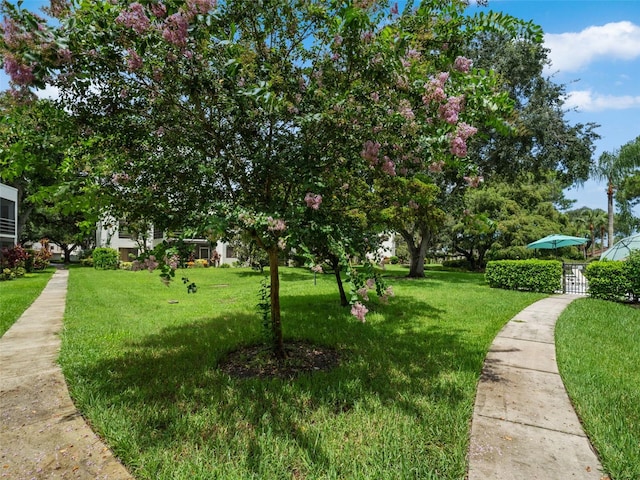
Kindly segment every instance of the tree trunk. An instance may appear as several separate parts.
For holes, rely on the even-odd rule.
[[[328,256],[331,263],[338,286],[340,298],[340,302],[341,306],[345,307],[349,305],[349,303],[345,292],[343,283],[341,278],[340,259],[335,256]]]
[[[401,233],[407,244],[410,255],[410,270],[408,276],[410,278],[424,278],[424,264],[428,243],[428,239],[426,235],[422,235],[417,246],[413,236],[407,230],[402,230]]]
[[[271,314],[271,323],[273,338],[273,346],[274,355],[279,359],[284,359],[286,355],[284,348],[281,320],[281,314],[279,294],[279,284],[278,247],[272,247],[268,250],[270,269],[270,292]]]
[[[607,245],[609,249],[613,246],[614,232],[614,186],[611,180],[609,180],[608,185],[607,195],[608,221],[608,238]]]

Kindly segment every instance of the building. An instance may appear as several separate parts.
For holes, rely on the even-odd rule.
[[[96,246],[112,248],[118,250],[121,261],[133,261],[143,250],[151,250],[164,241],[169,239],[165,233],[156,229],[152,226],[147,234],[143,238],[133,235],[127,228],[126,223],[113,220],[106,220],[98,223],[96,230]],[[220,256],[219,264],[231,264],[237,260],[234,255],[233,248],[225,242],[219,242],[214,246],[207,239],[184,239],[185,243],[193,245],[194,259],[202,259],[211,260],[214,248]]]
[[[0,247],[14,247],[18,242],[18,191],[16,188],[0,183]]]

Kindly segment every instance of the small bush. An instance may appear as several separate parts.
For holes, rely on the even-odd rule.
[[[552,293],[562,290],[562,263],[554,260],[501,260],[499,261],[492,261],[487,264],[485,275],[486,280],[490,287],[495,288],[500,288],[512,290],[524,290],[545,293]]]
[[[26,269],[22,267],[15,267],[13,268],[3,268],[0,272],[0,281],[12,280],[24,276],[26,273]]]
[[[629,293],[635,302],[640,298],[640,251],[634,249],[624,264],[624,273],[628,281]]]
[[[589,282],[589,293],[592,297],[605,300],[618,301],[624,300],[627,296],[632,287],[631,283],[627,276],[627,269],[624,261],[603,261],[599,262],[590,263],[585,270],[585,276]]]
[[[112,269],[114,270],[118,268],[119,259],[118,258],[118,251],[114,249],[100,247],[102,248],[96,248],[93,252],[93,260],[94,268],[103,270],[107,270]]]
[[[131,271],[132,269],[133,262],[120,262],[119,265],[119,269]]]
[[[227,263],[224,263],[220,264],[219,268],[231,268],[231,265]]]
[[[497,249],[495,250],[490,250],[487,254],[487,258],[490,260],[523,260],[533,258],[535,255],[535,251],[522,246],[512,246],[510,247]]]
[[[399,262],[399,258],[396,256],[392,256],[389,258],[389,262],[394,265],[398,264]]]
[[[196,259],[193,263],[195,268],[202,268],[207,267],[209,266],[208,261],[207,259]]]
[[[448,268],[455,268],[459,269],[470,270],[471,269],[471,265],[469,261],[465,259],[458,259],[454,260],[446,260],[442,262],[442,266]]]
[[[93,267],[94,265],[93,257],[89,256],[91,257],[83,258],[80,261],[80,262],[82,266],[89,267]]]
[[[27,262],[29,258],[29,253],[20,244],[10,248],[4,246],[0,252],[0,268],[4,269],[7,268],[11,270],[15,269],[17,267],[25,267]]]

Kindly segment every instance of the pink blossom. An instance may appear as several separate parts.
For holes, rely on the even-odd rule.
[[[440,106],[439,110],[439,114],[442,119],[446,122],[452,125],[456,124],[458,121],[458,116],[462,109],[464,98],[462,95],[457,97],[449,97],[446,104]]]
[[[129,175],[125,173],[114,173],[112,176],[112,182],[114,185],[118,185],[123,183],[127,183],[130,179]]]
[[[279,248],[279,249],[284,251],[286,248],[286,242],[284,238],[279,238],[277,244]]]
[[[142,66],[143,61],[139,54],[133,49],[129,49],[128,54],[127,63],[129,71],[133,72],[139,70]]]
[[[372,289],[374,288],[376,283],[375,280],[376,279],[370,278],[366,280],[366,285],[368,289]]]
[[[457,135],[465,140],[469,138],[477,133],[477,128],[470,125],[464,122],[460,122],[457,127]]]
[[[187,7],[189,12],[193,15],[202,14],[206,14],[216,6],[216,0],[187,0]]]
[[[372,94],[371,92],[370,98],[376,103],[380,102],[379,101],[379,93],[377,92],[373,92]]]
[[[361,36],[361,39],[366,43],[372,41],[373,37],[373,32],[369,31],[366,31],[368,32],[364,32]]]
[[[72,58],[72,54],[70,50],[68,49],[61,49],[57,52],[59,60],[63,63],[67,63],[71,62]]]
[[[395,176],[396,174],[395,165],[394,163],[389,157],[385,156],[383,160],[384,160],[382,164],[382,171],[390,175],[391,176]]]
[[[381,146],[380,143],[371,141],[372,140],[367,140],[364,145],[364,147],[361,153],[362,158],[369,161],[372,164],[377,164],[379,151]]]
[[[151,3],[150,8],[154,16],[158,18],[163,18],[166,14],[167,10],[165,5],[161,2],[153,4],[152,5]]]
[[[467,176],[463,177],[468,186],[472,188],[477,188],[484,180],[483,176],[476,175],[471,177]]]
[[[411,208],[415,210],[418,210],[419,208],[419,204],[417,203],[412,199],[410,201],[409,199],[408,206]]]
[[[473,61],[465,57],[459,56],[455,59],[454,64],[454,68],[459,71],[464,73],[468,73],[470,71]]]
[[[341,46],[343,42],[343,38],[339,35],[335,35],[334,38],[334,45],[337,46]]]
[[[367,301],[369,300],[368,293],[368,289],[365,287],[363,287],[359,289],[358,288],[357,293],[363,300]]]
[[[462,138],[458,136],[453,136],[450,141],[450,150],[452,154],[460,158],[467,156],[467,148],[466,141]]]
[[[174,270],[178,268],[179,263],[180,259],[178,255],[172,255],[170,258],[164,260],[169,266],[170,268]]]
[[[134,2],[129,6],[128,10],[123,10],[118,16],[115,21],[120,24],[132,29],[139,34],[144,34],[150,27],[150,21],[146,14],[142,5],[138,2]]]
[[[444,164],[444,161],[441,160],[436,162],[432,162],[428,167],[429,172],[434,173],[438,173],[442,172]]]
[[[188,20],[182,13],[178,12],[171,15],[165,20],[163,32],[162,34],[164,39],[177,46],[182,46],[186,45],[188,33]]]
[[[267,226],[268,230],[275,232],[280,232],[286,230],[286,225],[283,219],[275,219],[271,217],[268,217],[267,222]]]
[[[369,310],[360,302],[355,302],[352,307],[351,310],[351,314],[357,318],[362,322],[364,323],[365,321],[365,316],[368,312]]]
[[[406,58],[413,59],[418,59],[421,57],[421,53],[418,50],[414,49],[409,49],[406,53]]]
[[[318,264],[311,267],[311,271],[315,273],[323,273],[323,269],[322,265]]]
[[[416,117],[412,109],[411,105],[409,101],[405,99],[404,99],[400,101],[400,103],[398,111],[401,116],[408,120],[412,120]]]
[[[322,197],[320,194],[316,194],[309,192],[308,192],[305,197],[305,201],[307,205],[307,207],[311,208],[315,210],[318,210],[322,201]]]
[[[4,69],[10,77],[12,82],[18,85],[29,85],[33,82],[34,78],[32,67],[23,64],[19,62],[10,54],[6,54],[4,58]]]

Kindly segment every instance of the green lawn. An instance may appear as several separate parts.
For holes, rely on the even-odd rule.
[[[556,329],[557,356],[561,375],[586,431],[599,454],[605,470],[613,480],[638,480],[640,476],[640,310],[634,307],[595,299],[582,299],[572,303],[559,319]]]
[[[54,268],[51,267],[43,271],[27,274],[23,277],[7,281],[0,281],[0,337],[4,334],[33,302],[37,298],[44,288],[54,272]]]
[[[260,320],[256,308],[262,274],[244,269],[196,269],[179,272],[198,284],[198,293],[189,295],[180,281],[166,288],[155,273],[72,269],[70,275],[61,362],[76,404],[138,479],[461,479],[465,477],[469,430],[477,382],[485,354],[496,333],[515,313],[544,295],[489,289],[479,274],[428,271],[426,280],[390,279],[396,294],[388,306],[374,304],[364,325],[339,306],[336,284],[330,275],[319,275],[315,286],[312,274],[302,269],[282,269],[282,308],[285,337],[311,341],[340,349],[341,365],[328,372],[309,373],[292,380],[233,379],[216,368],[227,352],[260,339]],[[406,275],[407,271],[393,266],[389,275]]]

